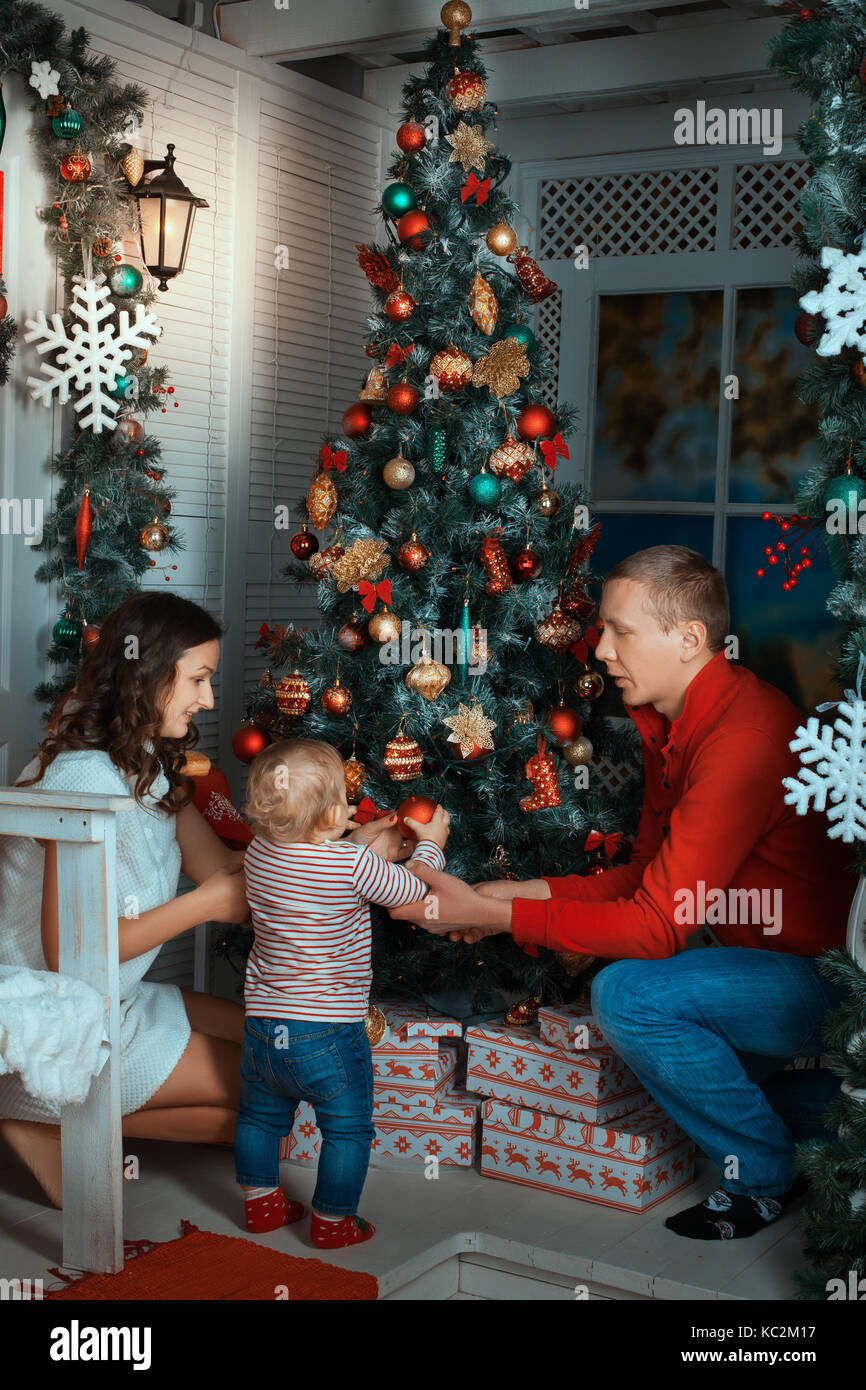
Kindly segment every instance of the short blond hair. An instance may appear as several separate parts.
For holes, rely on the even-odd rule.
[[[695,618],[706,626],[708,648],[715,653],[723,649],[730,626],[730,612],[728,592],[723,575],[698,552],[679,545],[659,545],[645,549],[625,558],[613,567],[605,578],[605,584],[621,579],[634,581],[644,585],[648,591],[644,607],[656,620],[663,634],[677,626]]]
[[[338,802],[345,788],[343,759],[336,749],[323,741],[306,738],[281,740],[262,751],[251,764],[244,813],[255,833],[280,842],[304,841],[315,830],[330,807]]]

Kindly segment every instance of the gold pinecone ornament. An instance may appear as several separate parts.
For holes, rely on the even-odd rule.
[[[314,529],[320,531],[326,528],[336,512],[338,502],[336,489],[333,481],[328,473],[318,471],[312,481],[307,496],[306,503],[310,522]]]
[[[471,317],[482,332],[489,336],[495,330],[498,314],[498,300],[489,282],[476,270],[469,296],[469,308]]]

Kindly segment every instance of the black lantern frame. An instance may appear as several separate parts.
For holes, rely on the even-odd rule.
[[[183,272],[190,244],[196,209],[209,207],[207,201],[194,195],[174,172],[174,144],[169,143],[165,160],[144,160],[144,175],[160,170],[147,184],[143,182],[131,191],[138,203],[141,230],[140,237],[143,264],[159,282],[159,290],[168,290],[167,282]],[[168,226],[169,215],[183,220],[183,227],[170,230]],[[168,250],[179,247],[168,260]]]

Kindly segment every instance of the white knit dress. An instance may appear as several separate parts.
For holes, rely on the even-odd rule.
[[[158,954],[159,947],[120,964],[121,1106],[124,1116],[140,1108],[168,1078],[185,1050],[191,1030],[179,987],[141,981]],[[167,779],[161,771],[143,805],[136,800],[133,810],[117,813],[117,909],[121,917],[130,895],[136,896],[139,913],[161,905],[176,897],[181,857],[175,831],[175,819],[152,804],[169,789]],[[44,850],[32,837],[0,836],[0,964],[46,971],[41,941],[41,914]],[[133,796],[134,778],[125,779],[104,750],[61,751],[34,787],[88,793],[112,793]],[[60,1116],[59,1106],[35,1098],[24,1089],[18,1072],[0,1076],[0,1116],[57,1123]],[[16,779],[33,776],[39,764],[35,757]]]

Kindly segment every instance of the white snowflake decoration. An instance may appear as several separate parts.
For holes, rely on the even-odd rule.
[[[834,726],[820,726],[818,717],[809,718],[805,727],[799,726],[788,748],[801,755],[802,766],[798,778],[782,778],[782,784],[789,792],[784,798],[785,803],[794,806],[797,814],[804,815],[813,801],[815,811],[825,812],[831,825],[827,833],[830,839],[841,838],[845,843],[866,839],[866,702],[846,692],[850,699],[838,703],[838,713]],[[827,811],[828,797],[831,805]]]
[[[58,71],[53,69],[48,60],[38,62],[34,60],[31,64],[31,76],[28,82],[38,90],[40,96],[44,100],[50,96],[59,94],[59,84],[60,75]]]
[[[866,234],[863,234],[859,254],[847,253],[840,248],[824,247],[821,256],[822,267],[831,272],[822,291],[811,291],[799,299],[800,306],[808,312],[823,315],[827,326],[816,348],[818,355],[835,357],[845,346],[856,348],[862,353],[866,353]]]
[[[26,322],[25,342],[45,338],[37,348],[39,354],[57,350],[56,365],[42,363],[43,378],[27,377],[32,398],[48,406],[56,390],[59,404],[68,403],[71,384],[83,395],[75,403],[75,411],[82,412],[79,423],[82,428],[90,427],[96,434],[116,428],[115,416],[122,403],[109,396],[134,348],[146,348],[161,332],[155,316],[137,303],[135,320],[130,324],[128,310],[120,310],[115,327],[112,305],[103,303],[110,293],[108,286],[89,278],[73,284],[74,301],[71,310],[85,324],[74,323],[68,333],[59,313],[52,314],[50,326],[43,310]]]

